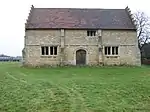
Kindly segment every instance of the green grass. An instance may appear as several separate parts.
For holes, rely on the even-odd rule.
[[[149,66],[135,67],[70,67],[48,68],[26,68],[20,67],[19,63],[0,63],[0,112],[150,112],[150,70]]]

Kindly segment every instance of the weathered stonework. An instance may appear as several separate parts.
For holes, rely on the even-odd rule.
[[[141,65],[140,58],[140,52],[138,48],[138,42],[136,36],[136,32],[134,31],[114,30],[104,30],[102,33],[103,43],[102,41],[103,46],[119,46],[119,54],[117,58],[112,58],[114,57],[110,58],[111,57],[107,58],[107,56],[104,56],[104,63],[107,64],[118,64],[127,65],[125,64],[132,65]]]
[[[82,49],[86,51],[86,64],[89,65],[100,65],[98,64],[111,65],[115,64],[117,65],[124,64],[141,66],[140,57],[140,53],[138,48],[138,44],[136,36],[136,31],[126,30],[98,30],[95,36],[89,37],[91,36],[87,36],[87,30],[66,30],[62,29],[60,30],[27,30],[25,35],[25,39],[24,60],[24,64],[27,65],[31,65],[35,66],[40,65],[58,65],[63,64],[76,65],[76,51],[80,49]],[[56,56],[42,56],[41,53],[41,46],[52,46],[54,45],[58,46],[57,51],[58,49],[58,55]],[[118,46],[119,48],[119,55],[117,56],[105,56],[104,53],[104,46]]]

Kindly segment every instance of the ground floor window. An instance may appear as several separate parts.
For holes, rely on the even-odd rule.
[[[41,54],[44,55],[57,55],[58,53],[57,46],[41,46]]]
[[[42,55],[49,55],[49,53],[48,46],[42,46],[41,49]]]
[[[57,47],[55,46],[51,46],[50,49],[50,55],[57,55]]]
[[[105,48],[104,46],[104,51],[105,55],[118,55],[118,46],[106,46]]]

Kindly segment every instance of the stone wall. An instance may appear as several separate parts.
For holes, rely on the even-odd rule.
[[[41,53],[41,46],[39,45],[34,46],[36,45],[27,45],[25,49],[26,55],[25,60],[25,64],[28,65],[36,66],[39,65],[59,65],[60,63],[60,52],[59,54],[60,50],[59,50],[58,51],[58,55],[56,56],[42,56]],[[59,46],[58,48],[59,49]]]
[[[27,32],[26,30],[26,35],[25,37],[27,41],[26,40],[26,45],[55,45],[53,44],[58,45],[60,45],[60,30],[28,30]]]
[[[65,64],[69,64],[76,65],[76,51],[80,49],[82,49],[86,51],[86,64],[90,65],[94,65],[98,64],[98,47],[96,46],[88,46],[84,45],[80,46],[76,45],[78,46],[72,45],[68,46],[66,46],[65,49],[65,59],[64,60]]]
[[[26,42],[25,45],[25,53],[26,55],[25,60],[25,64],[28,65],[34,65],[32,66],[39,65],[56,65],[60,64],[60,52],[59,54],[60,50],[60,31],[58,30],[37,30],[39,31],[35,30],[36,31],[32,30],[28,30],[30,31],[26,31],[25,42]],[[58,55],[56,56],[42,56],[41,53],[41,46],[56,46],[54,45],[58,46]]]
[[[98,36],[87,36],[87,31],[85,30],[65,30],[65,45],[80,45],[78,46],[83,45],[90,45],[88,46],[93,45],[91,46],[95,45],[98,45]]]
[[[134,31],[118,30],[103,30],[102,33],[102,40],[103,46],[119,46],[119,56],[118,54],[117,58],[112,56],[108,57],[109,56],[104,56],[104,64],[118,64],[127,65],[125,64],[132,65],[141,65],[140,58],[140,52],[138,48],[138,43],[136,35],[136,32]]]
[[[102,62],[106,65],[117,64],[125,64],[136,65],[140,65],[140,56],[137,44],[136,33],[135,31],[117,30],[102,30],[102,38],[101,42],[97,41],[99,40],[98,31],[96,36],[92,36],[92,37],[87,36],[87,30],[28,30],[26,31],[25,40],[25,64],[30,65],[45,65],[43,64],[50,65],[54,65],[61,64],[62,61],[64,63],[62,64],[67,64],[76,65],[76,51],[80,49],[84,49],[86,52],[86,64],[92,65],[96,65]],[[99,47],[100,45],[105,46],[119,46],[119,54],[117,57],[109,56],[109,57],[104,55],[103,52],[99,52]],[[54,57],[48,56],[41,56],[41,46],[52,46],[57,44],[58,48],[58,55]],[[63,52],[62,53],[61,48],[64,48]]]

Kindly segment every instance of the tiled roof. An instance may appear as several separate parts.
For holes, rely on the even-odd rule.
[[[107,29],[135,29],[135,26],[131,18],[126,9],[89,9],[71,8],[36,8],[32,7],[26,25],[26,29],[34,29],[43,28],[41,29],[48,28],[57,28],[80,29],[85,29],[89,28],[90,29],[94,28]]]

